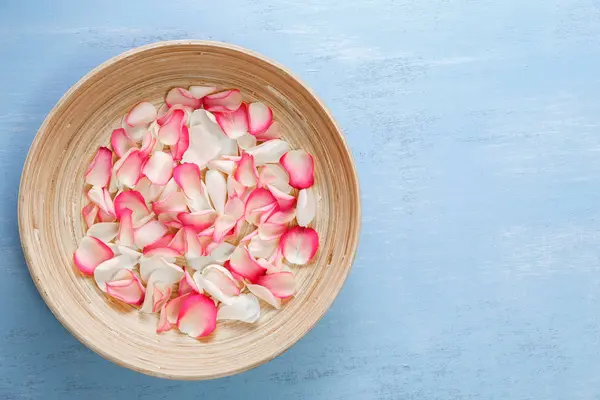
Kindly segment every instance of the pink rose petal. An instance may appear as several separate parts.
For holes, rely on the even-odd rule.
[[[187,211],[187,201],[184,193],[180,192],[173,193],[163,200],[152,203],[152,209],[155,214],[159,214],[169,212],[174,213],[178,213]]]
[[[184,272],[184,277],[180,279],[178,292],[179,296],[181,296],[190,293],[200,293],[202,289],[198,288],[198,287],[192,276],[186,268]]]
[[[238,275],[255,283],[258,278],[266,273],[266,269],[259,264],[249,253],[247,248],[240,246],[232,253],[227,264],[228,268],[233,272]]]
[[[200,232],[210,227],[214,224],[217,217],[217,213],[213,210],[205,210],[200,212],[190,213],[178,213],[178,219],[182,222],[183,226],[187,226],[193,228],[196,232]]]
[[[267,131],[270,126],[272,122],[273,118],[272,110],[266,105],[260,102],[249,103],[247,112],[248,116],[248,125],[249,133],[253,135],[259,135]]]
[[[178,141],[171,147],[174,161],[181,161],[185,153],[188,149],[190,144],[190,136],[188,127],[184,124],[181,129]]]
[[[256,211],[276,205],[277,201],[275,197],[267,190],[263,188],[257,188],[250,194],[246,202],[245,213],[245,217],[248,222],[255,225],[259,225],[260,218],[263,214],[263,212],[256,213]]]
[[[171,155],[161,151],[155,151],[150,157],[143,167],[142,172],[151,182],[157,185],[166,185],[172,176],[173,170],[173,158]]]
[[[224,303],[231,303],[231,297],[239,295],[240,291],[236,281],[227,269],[219,265],[214,264],[205,267],[201,272],[197,271],[193,276],[198,288],[201,288],[211,296],[217,300]]]
[[[239,162],[235,171],[234,177],[236,181],[247,187],[252,187],[257,184],[258,176],[255,165],[253,156],[246,153],[245,152]]]
[[[235,89],[225,91],[208,95],[203,98],[204,107],[207,111],[214,112],[229,112],[237,110],[241,106],[242,102],[242,96],[239,90]]]
[[[114,204],[115,213],[118,218],[120,218],[123,211],[127,209],[133,211],[133,217],[134,221],[137,221],[149,214],[149,211],[144,198],[139,191],[132,190],[130,191],[122,192],[115,197]]]
[[[188,227],[183,228],[184,233],[185,253],[185,257],[188,259],[196,258],[204,255],[204,251],[196,233],[192,228]]]
[[[274,139],[262,143],[262,144],[246,150],[246,152],[254,156],[255,166],[261,166],[268,163],[278,163],[280,159],[289,149],[289,144],[282,140],[278,139]]]
[[[111,144],[112,148],[116,155],[120,158],[130,149],[136,145],[127,134],[123,128],[113,130],[111,137]]]
[[[145,253],[158,248],[169,248],[169,244],[170,244],[175,235],[173,234],[166,234],[161,238],[157,241],[148,246],[144,247],[143,251],[145,255]],[[183,253],[177,252],[179,256]]]
[[[88,203],[82,210],[82,214],[87,227],[88,228],[92,226],[95,223],[97,215],[99,210],[97,205],[93,203]]]
[[[90,185],[99,187],[103,187],[107,186],[110,180],[113,165],[112,160],[112,153],[107,147],[100,147],[88,169],[85,175],[85,182]]]
[[[201,294],[190,295],[182,302],[177,319],[177,325],[180,331],[191,337],[196,338],[204,337],[210,335],[214,330],[216,326],[216,320],[217,310],[214,301],[208,297]]]
[[[125,186],[131,188],[135,187],[141,176],[141,170],[144,159],[140,154],[139,150],[133,148],[124,158],[122,163],[116,171],[116,178]]]
[[[265,287],[270,290],[273,294],[275,296],[282,299],[287,298],[293,295],[295,291],[295,279],[293,273],[289,272],[279,272],[271,274],[262,276],[257,279],[257,284]]]
[[[96,238],[86,236],[81,241],[78,248],[74,254],[74,263],[81,272],[87,275],[92,275],[95,269],[98,265],[114,256],[114,252],[103,242]]]
[[[192,96],[198,99],[200,99],[216,91],[217,89],[216,87],[212,86],[190,86],[188,90]]]
[[[202,101],[191,94],[188,90],[181,88],[172,88],[167,94],[165,101],[168,106],[171,107],[175,105],[181,105],[193,108],[194,109],[198,108],[202,105]]]
[[[180,137],[180,133],[185,123],[185,119],[186,115],[184,111],[180,109],[177,109],[166,115],[170,115],[162,126],[158,129],[158,138],[162,144],[171,146],[176,144]]]
[[[314,184],[314,161],[312,156],[304,150],[291,150],[281,157],[280,162],[287,172],[290,178],[288,183],[293,187],[299,189],[304,189],[310,187]]]
[[[168,230],[166,226],[162,223],[156,220],[151,220],[144,225],[134,230],[134,242],[138,248],[143,248],[155,242],[161,238],[166,234]]]
[[[229,138],[236,139],[248,133],[248,118],[246,105],[243,102],[236,111],[230,112],[216,112],[215,115],[216,121]]]
[[[290,229],[281,237],[280,245],[282,250],[283,255],[290,263],[301,265],[305,265],[313,258],[317,251],[319,246],[319,238],[317,233],[314,229],[301,227],[297,226]]]
[[[267,188],[276,199],[280,210],[287,210],[293,207],[296,203],[296,197],[285,193],[280,190],[276,187],[272,185],[267,185]]]
[[[277,121],[273,121],[271,125],[269,126],[265,132],[258,134],[254,135],[258,141],[266,141],[274,139],[279,139],[281,136],[281,127],[279,122]]]
[[[134,107],[125,118],[126,124],[132,127],[141,126],[146,126],[155,120],[157,116],[157,112],[156,108],[152,103],[146,102],[141,102]]]
[[[274,296],[272,292],[268,289],[264,287],[257,284],[247,284],[246,286],[250,292],[260,299],[264,301],[272,306],[277,309],[281,309],[281,301],[278,297]]]
[[[111,296],[128,304],[137,305],[141,304],[143,302],[145,294],[145,289],[137,276],[131,271],[127,269],[121,269],[115,276],[112,281],[106,283],[107,293],[111,295]]]

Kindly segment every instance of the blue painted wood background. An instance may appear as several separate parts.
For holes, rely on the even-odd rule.
[[[227,399],[511,399],[600,399],[600,2],[596,0],[391,0],[173,1],[151,2],[139,0],[94,2],[68,1],[0,0],[0,251],[0,398],[5,399]],[[210,39],[240,44],[284,63],[309,83],[327,103],[344,129],[356,159],[363,190],[364,220],[361,243],[353,271],[334,306],[312,332],[277,360],[239,376],[208,382],[174,382],[147,377],[113,365],[86,349],[55,320],[32,285],[20,248],[16,214],[18,182],[29,145],[46,114],[67,89],[98,64],[130,48],[155,41],[187,38]]]

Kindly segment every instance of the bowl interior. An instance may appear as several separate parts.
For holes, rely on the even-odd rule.
[[[306,87],[284,69],[258,55],[229,45],[190,41],[160,43],[131,51],[109,61],[88,74],[63,97],[40,128],[26,161],[20,189],[19,220],[23,249],[35,284],[57,318],[79,339],[99,354],[119,364],[148,374],[179,379],[206,379],[237,373],[267,361],[287,349],[307,332],[326,311],[339,291],[349,271],[356,249],[360,224],[360,208],[357,179],[351,156],[340,132],[330,115]],[[315,156],[315,190],[319,199],[317,215],[313,224],[321,239],[321,246],[313,262],[306,267],[294,267],[298,283],[297,294],[279,311],[263,305],[261,318],[257,324],[219,322],[215,333],[202,341],[194,340],[174,330],[159,335],[155,333],[157,316],[141,314],[135,309],[106,297],[96,286],[92,279],[82,277],[73,265],[72,255],[85,231],[80,209],[86,204],[84,192],[84,174],[98,147],[109,143],[111,130],[119,126],[121,118],[133,105],[145,99],[160,102],[170,87],[212,84],[221,88],[238,87],[249,100],[261,100],[273,109],[275,119],[282,124],[283,137],[294,148],[304,148]]]

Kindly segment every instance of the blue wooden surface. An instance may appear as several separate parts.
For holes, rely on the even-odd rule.
[[[137,0],[103,2],[0,0],[0,245],[3,260],[0,267],[0,399],[161,399],[166,398],[241,399],[245,398],[330,400],[335,399],[600,399],[600,73],[600,2],[596,0],[394,0],[174,1],[152,2]],[[17,230],[16,205],[20,172],[29,146],[42,120],[61,95],[90,69],[125,50],[154,41],[187,38],[210,39],[235,43],[260,52],[292,68],[325,100],[344,129],[356,159],[362,185],[364,220],[361,242],[354,268],[335,305],[313,331],[277,360],[242,375],[209,382],[173,382],[148,377],[115,366],[84,347],[55,320],[34,288],[23,260]]]

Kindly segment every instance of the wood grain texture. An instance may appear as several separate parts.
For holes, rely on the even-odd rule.
[[[342,135],[329,113],[307,88],[285,69],[258,55],[238,47],[215,42],[186,40],[155,43],[129,51],[104,63],[79,81],[55,106],[40,128],[29,152],[22,175],[19,196],[19,229],[25,257],[35,284],[53,313],[79,340],[104,357],[120,365],[154,376],[187,380],[212,379],[241,372],[273,359],[305,335],[324,314],[339,292],[349,272],[357,249],[361,218],[358,182],[353,161]],[[134,106],[142,101],[160,103],[171,88],[191,85],[239,88],[248,102],[262,101],[272,109],[274,117],[281,125],[282,137],[293,148],[301,148],[313,155],[316,164],[314,194],[319,199],[313,228],[320,234],[320,248],[310,264],[295,269],[297,292],[279,311],[268,307],[255,325],[236,322],[220,322],[214,333],[199,341],[173,330],[159,335],[155,333],[159,316],[140,313],[134,308],[105,296],[93,280],[82,276],[72,262],[72,255],[87,230],[80,211],[88,202],[85,195],[85,174],[98,148],[109,144],[112,130],[121,127],[122,117]]]
[[[368,1],[314,0],[200,2],[176,0],[143,7],[140,0],[104,2],[102,6],[65,0],[42,2],[0,2],[0,89],[1,170],[0,241],[3,255],[0,303],[4,323],[0,324],[0,397],[8,399],[137,399],[188,398],[243,399],[250,395],[264,399],[351,400],[600,399],[600,295],[600,135],[600,77],[600,4],[593,0],[470,1],[466,0],[376,0]],[[154,41],[185,38],[210,39],[235,43],[267,55],[291,68],[323,98],[344,131],[355,156],[360,177],[364,218],[360,246],[352,272],[332,308],[310,333],[280,357],[250,372],[216,381],[180,383],[155,379],[112,365],[81,345],[52,316],[34,287],[21,254],[16,217],[18,182],[29,145],[47,113],[67,90],[94,67],[125,50]]]

